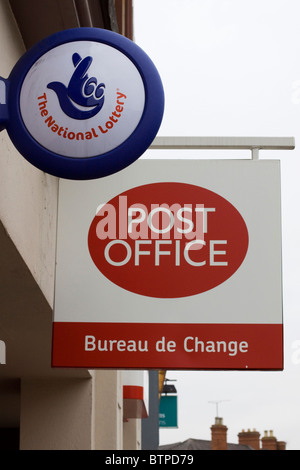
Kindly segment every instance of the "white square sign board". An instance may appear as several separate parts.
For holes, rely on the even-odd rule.
[[[271,160],[155,160],[141,159],[122,171],[99,180],[85,181],[60,180],[59,189],[56,272],[52,366],[57,367],[171,369],[279,370],[283,368],[283,347],[281,234],[280,161]]]

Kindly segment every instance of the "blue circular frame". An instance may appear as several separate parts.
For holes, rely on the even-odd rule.
[[[5,127],[14,145],[24,158],[36,167],[45,172],[61,178],[79,180],[95,179],[107,176],[124,169],[140,157],[149,147],[158,132],[164,114],[164,90],[158,71],[149,57],[142,49],[130,40],[119,34],[106,30],[94,28],[74,28],[57,33],[41,41],[22,56],[16,64],[11,73],[8,80],[8,119]],[[37,142],[31,135],[24,124],[20,110],[20,94],[23,82],[29,70],[36,61],[47,52],[62,44],[81,40],[104,43],[117,49],[129,58],[139,71],[145,88],[145,104],[143,113],[138,125],[131,135],[121,144],[109,152],[96,156],[84,158],[66,157],[50,151]]]

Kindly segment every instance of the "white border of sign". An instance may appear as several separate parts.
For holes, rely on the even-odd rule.
[[[113,175],[102,181],[82,182],[60,181],[59,202],[57,261],[54,326],[53,366],[101,368],[109,367],[126,368],[205,369],[282,369],[282,296],[280,162],[272,160],[251,161],[247,160],[145,160],[139,161],[119,174]],[[207,292],[189,297],[176,299],[164,299],[152,298],[132,293],[117,286],[102,275],[91,260],[87,244],[87,234],[98,205],[133,187],[163,181],[176,181],[200,186],[215,192],[225,198],[242,214],[249,231],[249,246],[246,258],[236,273],[224,283]],[[245,352],[239,364],[230,354],[224,361],[204,361],[204,355],[185,354],[180,357],[173,353],[157,355],[145,354],[123,354],[111,354],[111,361],[98,354],[98,362],[86,363],[86,359],[72,364],[66,357],[70,355],[68,342],[60,338],[60,351],[55,352],[57,338],[56,327],[77,324],[110,325],[115,333],[124,326],[132,329],[133,335],[137,324],[145,328],[150,325],[157,333],[157,339],[172,333],[172,325],[182,326],[191,325],[191,329],[196,325],[202,325],[203,333],[210,325],[233,328],[242,325],[254,336],[259,327],[268,328],[259,334],[264,337],[273,325],[277,327],[276,340],[269,335],[259,349],[260,356],[250,360]],[[274,362],[268,357],[274,353],[268,349],[272,340],[278,353]]]

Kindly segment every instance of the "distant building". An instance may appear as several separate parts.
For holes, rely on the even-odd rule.
[[[273,431],[265,431],[263,436],[260,440],[260,433],[254,429],[240,432],[238,435],[239,444],[227,443],[227,432],[228,428],[223,424],[223,418],[216,417],[214,423],[211,427],[211,440],[191,439],[187,439],[186,441],[165,445],[159,446],[159,450],[237,450],[286,450],[286,443],[282,441],[278,441],[273,434]]]

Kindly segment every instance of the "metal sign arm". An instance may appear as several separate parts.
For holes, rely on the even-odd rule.
[[[199,149],[203,150],[207,149],[218,150],[234,150],[243,149],[250,150],[252,153],[252,159],[256,161],[259,157],[259,150],[293,150],[295,147],[295,141],[294,137],[192,137],[177,136],[175,137],[162,137],[156,137],[149,149]]]

